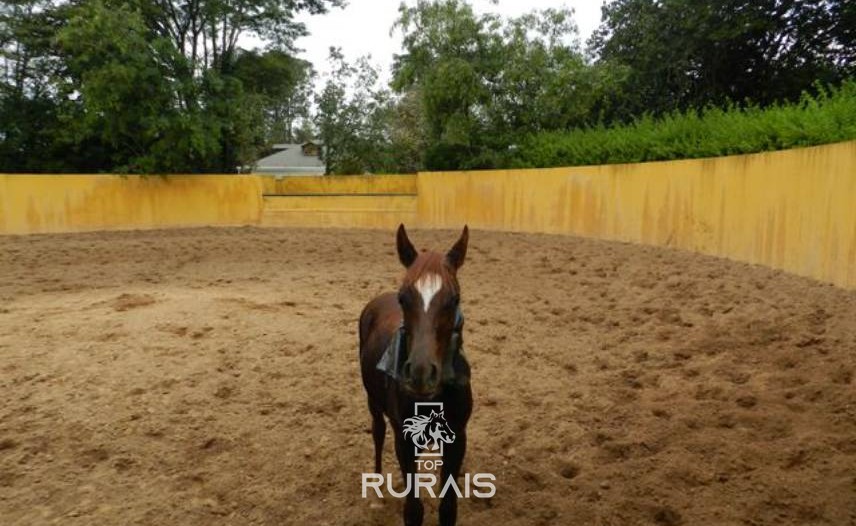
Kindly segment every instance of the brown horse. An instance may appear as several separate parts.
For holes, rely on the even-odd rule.
[[[469,379],[469,366],[461,352],[463,318],[459,310],[460,291],[456,273],[465,260],[469,232],[466,225],[459,239],[446,255],[428,251],[418,253],[408,238],[403,224],[397,231],[397,248],[399,259],[407,270],[399,292],[383,294],[370,301],[361,314],[359,323],[360,359],[363,383],[367,393],[375,448],[375,473],[381,474],[381,459],[386,426],[384,413],[393,427],[396,453],[404,480],[416,473],[417,447],[424,444],[411,440],[415,427],[436,438],[433,449],[442,451],[441,485],[445,485],[450,477],[458,479],[467,444],[466,427],[472,408],[472,396]],[[404,505],[404,523],[408,526],[417,526],[423,523],[423,505],[411,490]],[[440,525],[455,525],[457,513],[457,495],[449,490],[442,499],[439,509]],[[442,404],[443,414],[418,415],[416,402]],[[424,429],[435,421],[439,422],[431,429]]]

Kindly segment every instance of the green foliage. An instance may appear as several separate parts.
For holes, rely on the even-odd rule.
[[[240,80],[245,90],[255,95],[264,115],[264,130],[265,142],[270,143],[295,142],[298,122],[309,118],[310,101],[312,96],[312,80],[315,75],[311,64],[278,50],[270,50],[265,52],[246,51],[239,54],[232,69],[233,76]]]
[[[382,173],[416,171],[421,165],[423,115],[417,101],[412,94],[395,99],[389,90],[381,86],[378,73],[366,57],[360,58],[353,65],[347,62],[338,48],[332,48],[329,53],[333,72],[316,99],[317,112],[314,119],[319,133],[318,137],[324,145],[323,154],[327,174],[349,174]]]
[[[419,94],[425,119],[426,146],[425,159],[428,168],[441,169],[465,166],[469,159],[474,159],[485,147],[481,139],[491,137],[487,121],[486,109],[490,104],[490,81],[495,78],[501,65],[501,57],[492,32],[497,26],[499,20],[492,16],[477,16],[468,3],[455,0],[432,2],[421,0],[412,8],[402,4],[396,25],[403,33],[404,54],[395,58],[393,88],[399,92],[411,91]]]
[[[477,15],[464,0],[443,0],[432,2],[421,0],[411,7],[401,6],[397,27],[403,31],[404,54],[395,58],[393,87],[399,91],[416,90],[420,95],[426,127],[425,146],[425,165],[430,169],[483,168],[496,166],[502,159],[497,154],[523,134],[584,125],[593,121],[591,109],[602,90],[605,68],[589,66],[579,48],[572,10],[549,9],[506,20],[493,15]]]
[[[389,154],[389,171],[399,173],[413,173],[421,170],[424,165],[424,154],[426,147],[426,123],[421,94],[417,89],[412,89],[393,99],[391,109],[387,114],[387,136],[390,143],[388,148]]]
[[[61,140],[64,127],[59,118],[62,103],[52,85],[52,80],[62,69],[62,63],[56,57],[53,35],[59,22],[50,8],[50,0],[17,0],[0,3],[0,172],[8,171],[36,172],[45,169],[62,170],[66,165],[66,159],[79,153]],[[93,148],[84,161],[97,161],[102,153]]]
[[[647,111],[658,115],[678,109],[699,108],[706,105],[748,100],[763,105],[785,100],[794,101],[815,82],[836,83],[853,72],[853,27],[845,24],[856,15],[852,0],[616,0],[602,7],[603,22],[590,41],[591,54],[600,62],[625,67],[627,74],[608,97],[613,100],[603,117],[610,121],[627,121]]]
[[[401,8],[398,26],[404,33],[404,53],[396,58],[393,87],[399,90],[419,88],[426,124],[425,168],[432,169],[461,169],[636,161],[757,151],[826,141],[837,134],[813,128],[814,105],[832,106],[827,94],[815,86],[839,84],[853,68],[853,29],[844,23],[855,15],[851,1],[732,0],[616,0],[603,7],[603,24],[590,41],[588,57],[579,49],[571,10],[543,10],[505,21],[493,15],[476,15],[466,0],[422,0]],[[817,94],[795,106],[777,106],[777,101],[797,101],[805,90]],[[846,98],[847,87],[834,97]]]
[[[114,151],[111,160],[118,171],[169,171],[184,168],[157,160],[153,153],[170,149],[161,147],[160,143],[174,139],[175,111],[172,90],[160,55],[169,53],[169,44],[161,40],[148,41],[142,16],[126,7],[111,9],[96,1],[85,4],[75,10],[58,36],[58,43],[66,53],[70,83],[64,91],[78,90],[82,110],[65,115],[68,128],[68,139],[88,137],[101,141]]]
[[[342,5],[340,0],[247,0],[242,2],[157,0],[74,0],[13,0],[0,4],[0,171],[126,172],[157,173],[233,172],[250,166],[267,144],[293,138],[297,120],[308,118],[311,66],[290,56],[292,40],[306,31],[292,16],[299,11],[322,13],[330,6]],[[265,52],[246,52],[237,46],[240,36],[249,34],[266,38],[271,45]]]
[[[744,108],[732,105],[726,109],[711,107],[703,111],[672,112],[658,119],[647,114],[628,125],[609,128],[601,126],[564,132],[546,132],[528,135],[513,149],[505,154],[504,166],[519,168],[608,164],[709,157],[760,152],[856,139],[856,81],[850,80],[835,88],[816,87],[817,95],[804,94],[798,103],[777,104],[764,108],[754,105]]]
[[[293,40],[307,31],[295,18],[296,12],[322,13],[344,0],[70,0],[8,0],[0,4],[0,171],[231,172],[247,168],[272,143],[322,139],[328,173],[358,173],[639,161],[749,152],[852,138],[853,81],[828,91],[856,73],[856,2],[845,0],[615,0],[604,5],[602,23],[585,50],[581,49],[571,9],[548,9],[509,19],[475,12],[467,0],[419,0],[402,4],[395,28],[403,33],[403,53],[394,58],[392,90],[380,85],[378,74],[365,58],[351,65],[334,51],[334,72],[318,94],[312,94],[313,66],[294,57]],[[242,50],[237,43],[247,34],[262,39],[269,45],[263,50]]]

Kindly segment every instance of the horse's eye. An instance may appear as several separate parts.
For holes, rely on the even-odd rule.
[[[456,307],[459,305],[460,299],[459,295],[455,294],[455,295],[450,296],[448,300],[448,306],[451,307]]]
[[[411,304],[411,299],[409,295],[403,292],[399,293],[398,298],[399,304],[403,307],[407,307]]]

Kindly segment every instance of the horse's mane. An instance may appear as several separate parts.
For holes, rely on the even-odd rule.
[[[431,421],[431,416],[425,415],[415,415],[404,422],[403,430],[405,437],[416,436],[424,436],[426,425]]]

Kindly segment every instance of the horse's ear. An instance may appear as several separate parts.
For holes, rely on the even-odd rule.
[[[418,253],[409,239],[405,228],[403,224],[400,224],[397,233],[397,250],[400,261],[405,267],[409,267],[416,260]]]
[[[446,255],[446,259],[453,268],[457,270],[463,265],[466,255],[468,243],[468,226],[465,225],[462,233],[459,239]]]

